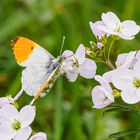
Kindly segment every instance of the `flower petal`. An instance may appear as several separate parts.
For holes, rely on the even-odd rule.
[[[7,105],[5,105],[2,109],[3,115],[4,117],[5,115],[6,119],[11,120],[16,119],[18,115],[18,111],[13,105],[9,104]]]
[[[138,95],[137,97],[136,90],[137,89],[131,88],[127,88],[121,92],[121,96],[124,102],[125,102],[129,104],[134,104],[140,101],[140,97]]]
[[[121,23],[118,17],[112,12],[106,12],[108,13],[103,13],[102,16],[102,20],[107,27],[113,30],[116,29],[116,24],[119,24],[117,25],[121,24]]]
[[[9,124],[6,124],[2,125],[4,124],[0,125],[0,138],[3,138],[3,140],[11,140],[16,134],[16,130],[15,132]]]
[[[110,92],[112,92],[112,89],[108,82],[102,77],[100,75],[96,75],[95,78],[95,80],[99,82],[101,85],[102,86]]]
[[[130,68],[136,54],[136,51],[132,51],[128,53],[123,53],[119,55],[118,55],[117,59],[115,63],[118,69],[119,66],[119,68],[122,67],[126,68]]]
[[[104,25],[105,24],[101,21],[98,21],[94,23],[93,22],[89,22],[90,27],[92,31],[95,36],[100,38],[106,34],[106,33],[98,29],[99,24],[100,25]]]
[[[125,89],[132,86],[132,83],[133,71],[125,68],[122,68],[116,71],[115,72],[112,77],[112,82],[115,87],[121,90]]]
[[[123,22],[122,23],[123,28],[121,32],[126,35],[128,36],[132,36],[131,37],[135,35],[140,31],[140,27],[137,25],[136,24],[134,21],[130,20],[127,20]]]
[[[64,58],[70,57],[74,55],[74,53],[73,52],[69,50],[65,50],[62,55]]]
[[[74,71],[68,71],[66,74],[66,77],[70,80],[68,81],[73,82],[77,79],[78,75],[78,72]]]
[[[111,83],[112,81],[112,77],[114,73],[116,70],[117,69],[106,72],[103,74],[103,78],[108,82]]]
[[[80,75],[88,79],[90,79],[94,77],[96,72],[97,67],[95,62],[93,60],[86,58],[85,59],[85,60],[83,64],[81,66],[80,64],[79,71]]]
[[[94,106],[92,107],[99,109],[101,109],[107,106],[112,103],[110,100],[106,99],[106,98],[103,91],[101,90],[100,89],[101,86],[97,86],[93,88],[92,93],[92,99]]]
[[[98,27],[97,25],[97,29],[101,31],[106,33],[107,34],[112,34],[116,35],[117,34],[113,31],[115,30],[110,30],[107,26],[103,25],[99,25]]]
[[[29,139],[30,140],[47,140],[47,137],[45,133],[40,132],[36,134]]]
[[[7,104],[9,104],[9,101],[7,97],[3,97],[1,98],[0,99],[0,108]]]
[[[127,40],[131,40],[135,38],[134,37],[133,35],[132,37],[122,33],[118,32],[116,32],[116,36],[118,36],[123,39]]]
[[[19,120],[20,118],[22,128],[27,126],[30,125],[33,121],[35,117],[35,108],[33,106],[27,105],[21,109],[19,113]]]
[[[85,57],[85,48],[83,44],[80,44],[80,45],[77,50],[75,54],[75,56],[77,59],[79,63],[80,64],[84,63]]]
[[[112,102],[114,102],[114,96],[112,94],[112,90],[111,92],[106,89],[105,87],[101,86],[99,87],[102,92],[104,93],[105,97],[106,97]]]
[[[27,140],[31,134],[32,130],[31,127],[27,126],[28,127],[23,128],[19,131],[18,132],[14,138],[13,140]]]
[[[138,60],[135,65],[134,68],[134,74],[135,76],[140,78],[140,60]]]

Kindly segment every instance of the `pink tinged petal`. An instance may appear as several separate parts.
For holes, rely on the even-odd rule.
[[[94,106],[92,107],[99,109],[101,109],[107,106],[112,103],[111,101],[107,99],[104,93],[100,88],[100,86],[95,86],[97,87],[93,88],[92,93],[92,99]]]
[[[80,45],[77,50],[75,54],[75,56],[77,59],[79,64],[80,64],[84,63],[85,57],[85,48],[83,44],[80,44]]]
[[[138,95],[137,97],[136,90],[136,89],[132,87],[133,88],[128,88],[130,87],[127,88],[121,92],[121,96],[124,102],[128,103],[129,104],[134,104],[140,101],[140,97]]]
[[[80,75],[84,77],[85,78],[90,79],[94,77],[96,72],[97,67],[95,62],[93,60],[86,58],[85,59],[85,60],[83,64],[81,66],[80,64],[79,71]]]
[[[20,129],[16,135],[13,140],[27,140],[31,134],[32,130],[28,125],[27,127]]]
[[[3,113],[3,116],[5,116],[5,118],[12,121],[13,120],[17,118],[18,114],[18,110],[12,105],[8,104],[9,105],[5,105],[2,109]]]
[[[112,82],[114,86],[118,89],[122,90],[133,86],[132,84],[133,72],[133,71],[128,69],[122,68],[120,70],[116,71],[112,77]]]
[[[69,50],[65,50],[62,55],[62,56],[66,58],[69,57],[73,56],[75,54],[73,52]]]
[[[133,61],[136,54],[136,51],[131,51],[133,52],[125,53],[118,55],[117,60],[115,63],[118,69],[118,67],[130,68],[131,65]]]
[[[90,27],[92,31],[95,36],[100,38],[106,34],[106,33],[98,29],[99,24],[100,25],[104,25],[105,24],[101,21],[98,21],[94,23],[93,22],[89,22]]]
[[[123,22],[122,23],[123,28],[121,32],[124,34],[128,36],[132,36],[131,37],[136,35],[140,30],[138,25],[135,25],[137,24],[133,21],[131,20],[127,20]]]
[[[103,87],[111,93],[112,91],[112,89],[108,82],[102,77],[100,75],[96,75],[95,78],[95,80],[99,82],[101,85]]]
[[[118,17],[112,12],[106,12],[108,13],[103,13],[102,16],[102,20],[108,28],[113,30],[116,29],[116,25],[118,24],[119,26],[121,23]]]
[[[64,59],[62,64],[62,68],[64,71],[65,72],[69,70],[73,70],[73,61],[75,61],[75,56],[73,52],[69,50],[67,50],[63,52],[62,56]]]
[[[77,78],[78,77],[78,73],[75,71],[68,71],[66,74],[66,76],[69,80],[70,82],[74,82]]]
[[[21,109],[19,113],[19,119],[21,122],[21,126],[22,128],[27,126],[31,124],[33,121],[35,117],[35,113],[36,115],[34,107],[29,105],[27,105]]]
[[[112,34],[116,35],[116,31],[115,33],[114,30],[110,30],[107,26],[103,25],[100,25],[97,27],[99,31],[100,29],[101,31],[106,33],[107,34]]]
[[[40,132],[30,138],[29,140],[47,140],[47,137],[45,133]]]

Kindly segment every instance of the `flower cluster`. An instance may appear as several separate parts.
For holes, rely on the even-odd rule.
[[[7,103],[7,98],[9,101],[9,97],[3,97],[5,98],[1,98],[1,105],[2,107],[0,109],[0,138],[3,138],[5,140],[39,140],[47,140],[47,137],[45,133],[41,133],[41,132],[34,135],[30,137],[31,133],[32,133],[32,129],[31,129],[30,125],[33,121],[35,117],[36,111],[36,110],[35,106],[26,105],[18,112],[17,108],[13,105],[9,103]]]
[[[92,99],[94,106],[94,108],[101,109],[115,102],[115,98],[121,96],[122,100],[126,103],[130,104],[134,104],[140,101],[140,71],[139,73],[140,65],[140,51],[131,51],[133,52],[119,54],[115,63],[114,64],[110,61],[110,57],[111,49],[114,44],[114,42],[121,39],[130,40],[134,39],[135,35],[140,31],[140,27],[132,20],[128,20],[121,22],[115,14],[111,12],[102,13],[101,20],[94,23],[93,22],[89,22],[92,31],[96,38],[97,42],[90,41],[90,47],[85,47],[81,43],[78,48],[74,54],[71,50],[67,50],[63,52],[61,57],[62,59],[60,70],[60,74],[64,75],[68,78],[70,82],[74,82],[79,75],[87,79],[95,79],[99,84],[92,89]],[[32,129],[30,126],[33,121],[34,121],[36,113],[36,107],[32,105],[35,99],[32,100],[30,104],[25,106],[19,111],[17,109],[17,101],[23,92],[22,88],[17,95],[13,98],[10,96],[0,98],[0,138],[3,138],[5,140],[47,140],[47,137],[45,133],[40,132],[32,136]],[[107,65],[110,69],[110,71],[106,72],[101,76],[96,74],[97,67],[96,62],[100,62]],[[50,78],[49,76],[50,81],[54,81],[54,79],[50,79],[54,76],[52,69],[54,68],[50,68]],[[41,73],[41,78],[44,73]],[[52,82],[49,88],[51,87],[53,83]],[[32,75],[36,76],[33,72]],[[53,67],[57,67],[54,64]],[[28,90],[32,90],[30,87]],[[38,82],[39,87],[41,88]],[[26,94],[30,95],[29,93]],[[43,90],[40,91],[43,92]]]
[[[121,39],[130,40],[134,39],[135,35],[140,31],[140,26],[138,26],[135,22],[131,20],[127,20],[122,22],[120,20],[115,14],[111,12],[106,12],[108,13],[103,13],[101,17],[102,21],[98,21],[94,23],[91,22],[89,23],[93,33],[97,39],[97,43],[92,42],[91,47],[93,48],[87,50],[91,52],[88,55],[94,59],[98,59],[102,60],[102,62],[108,65],[111,70],[107,72],[106,72],[101,76],[97,75],[95,76],[95,80],[99,82],[101,86],[97,86],[93,88],[92,93],[92,100],[94,104],[93,108],[101,109],[109,105],[110,104],[115,102],[115,97],[121,96],[122,100],[126,103],[130,104],[134,104],[140,101],[140,74],[139,70],[140,66],[140,51],[131,51],[133,52],[119,54],[115,63],[115,65],[114,66],[110,60],[110,53],[111,49],[114,44],[115,41]],[[108,43],[110,39],[111,40],[110,47],[108,48],[107,57],[106,54],[105,49],[107,49]],[[97,54],[99,53],[100,55]]]

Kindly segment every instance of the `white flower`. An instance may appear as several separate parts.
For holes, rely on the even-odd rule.
[[[29,139],[30,140],[47,140],[47,137],[45,133],[40,132],[36,134]]]
[[[115,63],[117,68],[123,67],[126,68],[130,68],[131,69],[133,64],[132,64],[135,58],[136,52],[137,51],[132,51],[128,53],[125,53],[118,55],[117,59]]]
[[[92,91],[92,99],[94,106],[92,107],[99,109],[101,109],[105,107],[114,102],[114,97],[112,93],[112,89],[108,82],[103,78],[101,76],[97,75],[95,76],[95,80],[99,82],[101,85],[99,86],[94,87]]]
[[[6,105],[1,109],[0,114],[1,118],[0,119],[0,138],[3,138],[3,140],[27,140],[29,137],[32,131],[31,127],[29,126],[33,121],[35,117],[35,108],[33,107],[28,105],[24,107],[18,113],[18,111],[14,106],[9,104],[10,105]]]
[[[102,20],[105,25],[106,26],[102,25],[98,26],[98,29],[106,33],[118,36],[118,37],[128,40],[132,40],[136,34],[140,31],[140,26],[136,25],[136,23],[135,22],[131,20],[127,20],[122,22],[120,20],[115,14],[111,12],[106,12],[108,13],[103,13],[102,16]]]
[[[107,35],[107,36],[109,35],[105,32],[98,29],[98,26],[102,25],[105,26],[105,25],[102,21],[98,21],[94,23],[93,22],[89,22],[90,27],[93,33],[96,37],[97,38],[101,39],[103,36]]]
[[[135,65],[135,64],[138,60],[138,53],[136,51],[132,51],[128,53],[123,53],[119,55],[118,55],[117,59],[115,63],[116,67],[116,69],[114,70],[109,71],[103,74],[103,77],[109,82],[111,82],[111,77],[116,74],[115,73],[116,71],[120,71],[118,70],[122,68],[133,69]]]
[[[79,74],[84,77],[88,79],[93,78],[95,76],[96,70],[96,64],[93,60],[86,58],[85,57],[85,47],[81,44],[78,48],[75,54],[72,51],[68,50],[64,51],[64,53],[62,55],[64,58],[63,64],[62,65],[63,73],[65,73],[68,79],[72,82],[73,82],[77,79],[78,75]]]
[[[140,70],[139,72],[140,66],[140,61],[137,61],[135,65],[133,70],[128,69],[124,68],[122,68],[118,71],[116,71],[114,75],[112,77],[112,82],[115,87],[120,90],[121,90],[121,96],[124,101],[129,104],[133,104],[139,102],[140,100]]]

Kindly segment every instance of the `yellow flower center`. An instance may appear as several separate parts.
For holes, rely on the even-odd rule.
[[[114,29],[114,32],[118,32],[121,33],[122,29],[123,31],[124,26],[122,26],[117,23],[116,24],[116,29]]]
[[[133,79],[133,83],[134,87],[139,88],[140,88],[140,79],[136,77]]]
[[[17,131],[18,130],[21,128],[21,123],[19,121],[15,120],[14,121],[12,124],[12,128]]]

